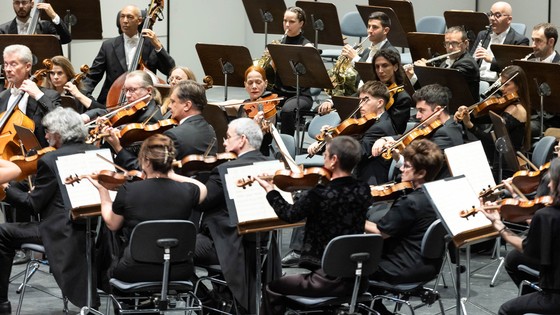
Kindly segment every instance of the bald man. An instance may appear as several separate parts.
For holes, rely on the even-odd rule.
[[[138,41],[141,35],[145,39],[142,48],[142,59],[148,68],[155,74],[158,70],[167,76],[175,66],[175,62],[171,56],[166,51],[154,32],[149,29],[143,29],[140,34],[137,29],[144,22],[139,8],[132,5],[128,5],[121,9],[119,16],[119,23],[122,34],[117,37],[104,41],[97,56],[93,62],[89,72],[84,82],[84,89],[87,94],[91,94],[106,73],[106,77],[101,91],[97,98],[97,101],[110,107],[117,105],[115,104],[106,104],[106,99],[108,91],[115,80],[121,75],[127,71],[135,53]]]
[[[471,49],[471,53],[475,59],[479,60],[480,70],[480,79],[492,83],[497,79],[498,74],[501,70],[498,66],[492,52],[489,48],[491,44],[529,45],[529,39],[523,35],[518,33],[510,26],[513,18],[511,4],[501,1],[493,4],[488,14],[491,27],[490,30],[484,30],[479,33]]]

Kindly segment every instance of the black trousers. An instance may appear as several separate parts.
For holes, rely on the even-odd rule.
[[[525,265],[531,268],[536,270],[540,270],[540,266],[539,261],[533,258],[527,256],[520,252],[516,250],[512,250],[507,253],[505,260],[505,268],[513,282],[514,282],[518,288],[523,280],[527,280],[533,282],[539,281],[537,277],[533,277],[526,273],[517,269],[519,265]]]
[[[285,101],[283,105],[280,113],[281,129],[281,133],[285,134],[294,135],[296,128],[297,121],[296,120],[296,111],[298,108],[298,98],[294,96]],[[307,110],[311,109],[313,102],[312,97],[304,96],[299,96],[299,110]]]
[[[560,293],[538,292],[528,294],[523,295],[507,302],[502,305],[499,310],[498,315],[522,315],[527,313],[548,314],[560,314]]]

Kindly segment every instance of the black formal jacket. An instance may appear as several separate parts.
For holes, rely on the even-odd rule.
[[[448,148],[463,144],[464,142],[462,134],[462,126],[456,122],[455,122],[453,118],[449,118],[443,125],[430,134],[428,139],[434,142],[442,151]],[[443,165],[441,170],[435,179],[440,179],[448,177],[451,175],[446,162],[444,161]]]
[[[242,155],[237,159],[222,164],[214,168],[206,184],[208,191],[207,198],[196,210],[204,212],[200,230],[209,232],[210,236],[213,240],[225,279],[234,296],[244,308],[254,314],[255,296],[255,280],[254,257],[249,253],[254,252],[255,244],[244,246],[243,237],[238,234],[237,226],[231,222],[226,203],[224,188],[220,175],[226,168],[247,165],[256,162],[268,160],[266,156],[262,155],[259,150],[253,150]],[[278,278],[281,274],[280,256],[277,248],[271,248],[268,257],[269,270],[273,270],[271,278]],[[263,285],[273,279],[263,280]]]
[[[469,52],[465,52],[458,58],[453,63],[450,68],[458,70],[465,78],[468,84],[470,92],[474,100],[479,100],[479,94],[480,74],[479,67],[475,59],[471,56]],[[444,66],[445,62],[443,62],[439,65],[442,67]]]
[[[556,53],[551,63],[560,63],[560,54],[556,51],[554,52]],[[528,61],[537,61],[535,56],[532,52],[527,58]]]
[[[29,96],[25,114],[32,119],[35,125],[34,133],[42,147],[48,146],[48,143],[45,138],[46,133],[41,121],[45,115],[56,107],[61,105],[60,95],[56,91],[40,87],[39,88],[44,94],[38,101]],[[0,112],[6,112],[11,92],[10,90],[6,90],[0,93]]]
[[[23,191],[14,186],[6,190],[6,201],[19,209],[29,209],[41,215],[41,221],[39,225],[39,230],[49,261],[51,271],[64,296],[68,298],[72,304],[80,307],[87,305],[87,271],[85,243],[85,228],[84,224],[73,222],[69,215],[70,206],[64,203],[61,191],[64,185],[59,179],[56,161],[58,157],[96,149],[97,147],[81,143],[66,143],[58,149],[48,153],[38,160],[38,168],[36,177],[34,181],[34,188],[31,192]]]
[[[529,46],[529,39],[523,35],[517,33],[514,29],[510,27],[503,44],[514,45],[522,45]],[[486,36],[487,32],[488,31],[484,30],[479,32],[476,39],[474,43],[471,47],[470,54],[474,56],[474,53],[479,45],[480,42],[482,42],[482,47],[487,48],[490,42],[490,35]],[[490,69],[491,71],[500,72],[502,69],[499,68],[495,58],[492,61]]]
[[[61,44],[65,44],[70,43],[72,39],[69,30],[64,22],[61,17],[61,22],[57,25],[51,21],[43,20],[39,20],[37,24],[36,33],[39,34],[49,34],[58,35]],[[14,18],[13,20],[0,25],[0,34],[18,34],[18,31],[16,19]]]
[[[120,76],[128,71],[126,61],[124,35],[122,35],[104,41],[96,57],[84,82],[84,90],[87,94],[91,94],[105,73],[106,76],[102,89],[97,99],[101,104],[106,104],[106,98],[109,90],[114,81]],[[142,59],[149,70],[156,73],[158,70],[167,76],[175,66],[175,61],[167,52],[163,47],[158,53],[149,40],[144,40],[142,50]]]

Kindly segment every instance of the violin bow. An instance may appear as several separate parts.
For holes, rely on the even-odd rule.
[[[96,156],[101,159],[112,165],[117,169],[125,173],[127,172],[127,170],[111,161],[100,154],[98,153],[96,153]]]
[[[204,158],[205,158],[209,155],[210,151],[215,144],[216,143],[216,139],[217,138],[213,137],[210,144],[208,146],[205,152],[204,153]]]

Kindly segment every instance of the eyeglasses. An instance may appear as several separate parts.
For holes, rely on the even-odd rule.
[[[444,48],[445,47],[447,47],[452,46],[450,47],[455,48],[459,46],[462,42],[452,41],[447,42],[447,41],[443,43]]]
[[[123,90],[122,90],[125,94],[129,93],[133,94],[137,91],[141,89],[145,89],[145,87],[138,87],[136,88],[123,88]]]
[[[13,4],[17,6],[25,6],[29,5],[31,1],[13,1]]]
[[[493,13],[495,12],[488,12],[485,14],[489,17],[494,17],[495,19],[499,19],[503,16],[509,16],[511,15],[505,14],[504,14],[497,12]]]

